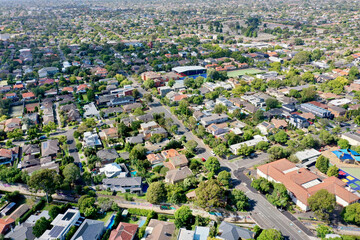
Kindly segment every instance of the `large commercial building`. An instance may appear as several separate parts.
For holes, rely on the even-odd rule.
[[[172,68],[172,70],[183,77],[195,75],[206,74],[206,68],[199,66],[179,66],[181,67],[176,67]]]
[[[319,107],[315,105],[309,103],[305,103],[300,105],[302,110],[312,113],[316,116],[323,118],[331,118],[332,115],[330,111],[321,107]]]
[[[308,202],[308,198],[320,190],[325,189],[330,193],[335,195],[337,203],[342,206],[345,207],[353,203],[358,202],[360,198],[355,194],[346,189],[346,183],[334,176],[322,180],[315,174],[304,168],[300,168],[286,159],[282,159],[257,167],[257,173],[258,177],[262,177],[270,181],[284,184],[293,202],[303,210],[306,211],[310,210]]]

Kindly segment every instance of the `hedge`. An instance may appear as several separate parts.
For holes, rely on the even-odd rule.
[[[151,210],[143,209],[133,208],[129,208],[128,211],[131,214],[141,216],[148,216],[149,213],[153,211]]]
[[[35,205],[28,211],[22,216],[19,218],[19,222],[22,223],[28,219],[28,217],[29,217],[37,211],[43,209],[45,207],[46,201],[44,198],[41,198],[39,202]]]

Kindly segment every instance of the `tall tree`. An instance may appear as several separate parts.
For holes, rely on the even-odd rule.
[[[264,229],[261,233],[257,239],[258,240],[283,240],[283,236],[282,236],[281,232],[275,229]]]
[[[332,213],[335,207],[336,203],[335,195],[330,193],[325,189],[321,189],[323,190],[320,190],[316,193],[308,198],[308,203],[311,210],[314,211],[315,215],[319,217],[320,219],[324,220],[328,220],[329,218],[329,214]]]
[[[215,174],[220,168],[220,164],[219,160],[215,157],[210,157],[206,160],[205,164],[205,168],[210,172]]]
[[[49,194],[53,194],[60,184],[60,180],[61,178],[54,169],[43,169],[38,171],[37,171],[32,174],[28,182],[28,186],[36,191],[43,190],[46,194],[47,202],[49,202],[48,196]]]
[[[343,217],[344,221],[351,223],[353,223],[357,225],[360,225],[360,203],[356,203],[346,206],[343,212]]]
[[[179,208],[179,209],[175,211],[175,226],[178,228],[184,227],[189,228],[191,227],[194,217],[192,214],[192,210],[187,206],[184,205]]]
[[[326,174],[329,168],[329,159],[325,157],[322,155],[320,155],[316,161],[315,167],[321,172]]]
[[[163,182],[159,181],[160,182],[155,182],[151,183],[147,191],[146,196],[147,201],[153,204],[158,204],[166,200],[167,192],[165,186]]]
[[[70,183],[73,184],[74,184],[74,182],[80,178],[80,171],[79,167],[74,164],[75,163],[71,163],[66,165],[63,171],[63,175],[65,179],[65,181]]]
[[[223,205],[224,189],[220,186],[217,180],[211,179],[206,182],[201,182],[198,188],[195,190],[196,194],[196,204],[203,208],[208,209],[219,207]]]

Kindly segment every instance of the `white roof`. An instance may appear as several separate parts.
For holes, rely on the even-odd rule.
[[[205,70],[205,68],[200,66],[179,66],[181,67],[176,67],[172,68],[172,71],[174,71],[178,73],[189,71],[194,70]]]
[[[315,157],[320,156],[321,154],[320,152],[314,149],[305,149],[307,150],[300,151],[295,154],[297,158],[301,161]]]
[[[345,98],[341,99],[338,99],[332,100],[328,103],[335,106],[339,106],[347,104],[352,102],[352,100]]]

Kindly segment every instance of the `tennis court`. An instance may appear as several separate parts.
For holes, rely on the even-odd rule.
[[[339,169],[339,179],[340,179],[353,189],[356,190],[360,190],[360,180],[356,177],[353,175],[349,174],[348,169],[347,167],[345,171],[344,167],[343,169]],[[357,169],[353,169],[357,171],[356,173],[358,174],[359,170],[357,167]],[[351,170],[353,170],[352,168]]]
[[[249,69],[245,69],[232,71],[228,71],[227,73],[228,77],[236,77],[246,75],[257,74],[265,72],[263,71],[258,69],[250,68]]]

